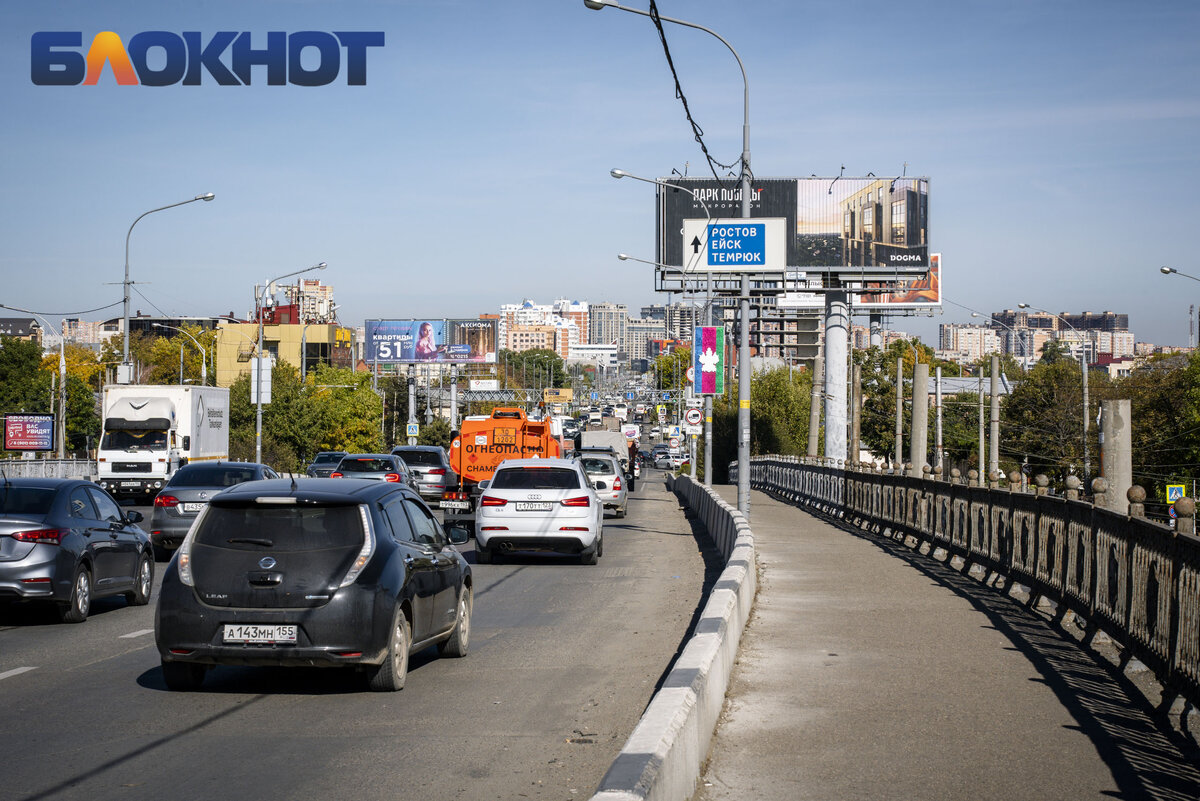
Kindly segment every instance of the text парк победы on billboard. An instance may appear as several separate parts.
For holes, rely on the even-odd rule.
[[[402,320],[366,320],[365,325],[366,344],[365,359],[368,363],[402,363],[411,364],[434,363],[495,363],[497,350],[498,321],[471,319],[406,319]]]

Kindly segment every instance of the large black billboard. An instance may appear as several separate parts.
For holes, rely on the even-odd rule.
[[[928,179],[919,177],[876,178],[864,177],[758,179],[751,183],[751,217],[785,218],[787,267],[799,271],[869,273],[925,273],[929,270]],[[659,180],[675,186],[659,186],[656,222],[658,262],[670,266],[683,265],[683,219],[741,217],[741,188],[738,179],[688,178],[671,177]]]

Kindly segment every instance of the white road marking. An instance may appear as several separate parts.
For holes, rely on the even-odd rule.
[[[154,632],[154,629],[144,629],[140,630],[120,636],[120,638],[127,639],[140,637]]]
[[[36,667],[20,667],[1,673],[0,674],[0,680],[19,675],[36,669]]]

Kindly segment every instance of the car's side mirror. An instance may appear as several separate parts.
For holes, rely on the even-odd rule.
[[[489,488],[490,484],[490,480],[482,480],[478,485],[480,490],[485,490]]]
[[[134,510],[130,510],[125,514],[126,521],[130,523],[138,523],[143,521],[144,517],[141,512]]]
[[[446,530],[450,543],[455,544],[464,544],[469,541],[472,533],[470,527],[459,525],[454,525],[446,528]]]

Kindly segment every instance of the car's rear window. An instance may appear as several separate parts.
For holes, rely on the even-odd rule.
[[[240,550],[311,550],[329,547],[343,547],[360,543],[363,539],[361,516],[357,505],[313,506],[270,505],[255,504],[233,506],[211,505],[195,534],[196,544]]]
[[[585,458],[581,460],[584,471],[590,475],[597,475],[612,474],[616,472],[612,462],[606,459],[590,458]]]
[[[336,463],[341,460],[344,454],[340,453],[319,453],[314,457],[312,465]]]
[[[341,473],[360,472],[385,472],[395,470],[394,464],[389,460],[373,458],[359,458],[357,459],[343,459],[340,463],[338,469]]]
[[[49,513],[56,494],[55,490],[47,488],[21,487],[7,486],[0,488],[0,514],[19,515],[44,515]]]
[[[580,487],[578,474],[573,470],[566,468],[529,468],[513,468],[497,470],[489,487],[494,489],[576,489]]]
[[[438,453],[432,451],[410,450],[399,450],[394,453],[401,458],[407,465],[440,466],[442,461]]]
[[[248,481],[255,480],[255,471],[250,468],[240,468],[224,467],[214,466],[191,467],[183,468],[176,473],[168,483],[173,487],[227,487]]]

